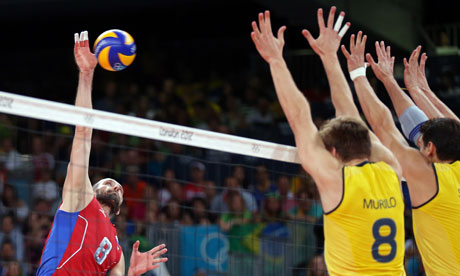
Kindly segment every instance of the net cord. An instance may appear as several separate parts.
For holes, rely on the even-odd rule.
[[[295,147],[236,136],[172,124],[139,118],[97,110],[25,96],[0,91],[0,112],[14,115],[72,125],[86,126],[95,129],[168,142],[244,155],[293,163],[300,163]]]

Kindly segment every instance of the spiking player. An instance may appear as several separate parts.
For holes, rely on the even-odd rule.
[[[120,207],[123,201],[123,190],[121,185],[113,179],[102,179],[92,187],[88,175],[88,171],[92,131],[90,127],[76,126],[71,155],[63,188],[62,203],[55,216],[53,225],[45,245],[37,275],[125,275],[125,263],[122,249],[118,242],[116,230],[110,221],[111,217],[119,214]],[[82,32],[79,36],[75,33],[75,40],[74,53],[76,62],[79,68],[79,81],[75,106],[92,109],[91,95],[93,74],[97,61],[94,55],[89,51],[88,32]],[[158,246],[145,253],[138,252],[139,240],[133,246],[128,275],[140,275],[150,270],[157,268],[161,262],[166,262],[168,258],[160,258],[167,250],[164,244]]]

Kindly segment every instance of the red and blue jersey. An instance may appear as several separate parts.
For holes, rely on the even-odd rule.
[[[70,213],[60,210],[58,210],[55,216],[52,228],[48,236],[42,255],[40,266],[36,275],[104,275],[119,262],[122,253],[122,249],[118,242],[116,230],[109,218],[104,212],[96,198],[93,198],[89,205],[79,212]]]

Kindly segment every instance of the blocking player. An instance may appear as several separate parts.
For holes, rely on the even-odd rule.
[[[294,134],[302,166],[314,179],[319,191],[324,212],[325,254],[326,264],[330,275],[405,275],[403,264],[404,250],[404,228],[403,213],[404,205],[398,176],[400,169],[397,160],[375,139],[370,137],[369,131],[360,119],[356,117],[356,107],[350,111],[339,99],[345,100],[349,104],[352,100],[350,91],[343,91],[342,82],[346,82],[337,60],[337,51],[344,31],[339,31],[344,12],[339,17],[338,27],[334,26],[335,6],[330,10],[327,27],[324,22],[322,10],[318,9],[318,22],[321,35],[315,40],[307,30],[303,32],[315,52],[321,57],[329,79],[335,107],[338,115],[350,115],[337,117],[329,122],[318,131],[313,122],[308,102],[296,86],[282,56],[285,26],[279,29],[277,39],[272,34],[269,11],[259,14],[259,24],[253,22],[251,36],[259,53],[269,64],[278,98]],[[375,157],[386,162],[370,163]]]
[[[102,179],[92,187],[89,179],[88,171],[91,143],[92,129],[88,127],[76,126],[69,165],[63,188],[62,203],[55,216],[53,225],[45,245],[37,275],[93,275],[97,274],[118,275],[125,275],[125,263],[122,249],[118,242],[116,230],[110,221],[111,217],[119,214],[120,207],[123,201],[123,190],[121,185],[113,179]],[[91,91],[94,69],[97,64],[95,56],[89,51],[88,32],[83,32],[79,35],[75,34],[74,54],[79,70],[79,81],[75,106],[92,109]],[[128,275],[140,275],[150,270],[157,268],[161,262],[166,262],[168,258],[160,258],[167,250],[164,244],[158,246],[145,253],[138,252],[139,240],[133,246]]]
[[[349,70],[354,73],[354,83],[359,100],[365,116],[382,143],[392,151],[400,163],[409,188],[412,210],[414,233],[418,248],[421,254],[425,270],[427,275],[460,275],[460,236],[457,232],[460,226],[460,143],[460,121],[449,118],[437,118],[428,120],[425,115],[400,88],[393,76],[394,57],[391,57],[391,48],[385,46],[384,42],[376,43],[376,50],[378,58],[378,64],[374,61],[371,55],[367,53],[366,58],[378,79],[382,81],[391,98],[401,122],[404,133],[408,139],[417,144],[420,150],[410,147],[396,127],[389,110],[378,98],[371,87],[365,75],[364,60],[364,44],[359,54],[362,61],[351,68],[349,62]],[[342,45],[342,50],[348,59],[352,56],[346,50]],[[352,53],[354,47],[351,42]]]

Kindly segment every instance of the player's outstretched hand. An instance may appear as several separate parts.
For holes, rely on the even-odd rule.
[[[365,47],[367,36],[366,35],[362,36],[362,31],[359,31],[357,35],[355,41],[355,36],[356,35],[352,34],[350,40],[350,52],[347,51],[345,45],[342,45],[341,48],[342,51],[347,60],[347,64],[349,72],[351,72],[354,70],[365,66],[365,61],[364,57]]]
[[[385,49],[385,44],[382,40],[380,43],[376,41],[375,46],[378,59],[378,63],[376,63],[370,54],[366,54],[366,58],[376,76],[380,81],[384,82],[386,79],[393,78],[393,72],[394,62],[395,58],[391,56],[391,49],[388,45]]]
[[[150,250],[146,252],[142,253],[138,251],[140,242],[136,241],[133,245],[133,248],[130,260],[130,264],[128,272],[128,276],[140,275],[148,271],[155,269],[159,267],[159,263],[166,262],[169,258],[161,258],[159,257],[167,252],[164,244],[159,245]]]
[[[427,57],[426,53],[423,53],[421,56],[420,60],[420,64],[417,71],[417,77],[418,87],[423,90],[422,91],[426,92],[427,91],[431,91],[426,77],[425,68]]]
[[[404,73],[404,81],[407,89],[414,89],[418,88],[418,72],[419,68],[418,59],[420,54],[421,48],[421,46],[418,46],[412,53],[409,59],[409,62],[405,57],[403,60],[405,68]]]
[[[74,39],[75,37],[74,53],[76,62],[81,72],[89,72],[93,71],[97,64],[97,60],[94,54],[92,54],[89,47],[88,32],[84,31],[79,34],[75,32]]]
[[[334,16],[336,11],[336,7],[334,5],[330,10],[328,19],[327,26],[325,26],[322,9],[318,9],[317,15],[319,28],[320,33],[318,38],[314,39],[310,32],[305,29],[301,32],[307,40],[314,51],[321,57],[331,55],[335,55],[340,45],[340,41],[350,26],[350,22],[347,22],[340,30],[342,23],[343,19],[346,13],[342,11],[339,16],[337,21],[334,26]]]
[[[279,28],[278,32],[277,37],[274,37],[271,26],[270,15],[270,11],[265,11],[265,13],[258,13],[259,27],[255,21],[252,22],[253,33],[251,31],[251,37],[255,45],[257,50],[263,59],[269,63],[275,60],[283,60],[282,53],[284,45],[284,32],[286,29],[285,25]]]

